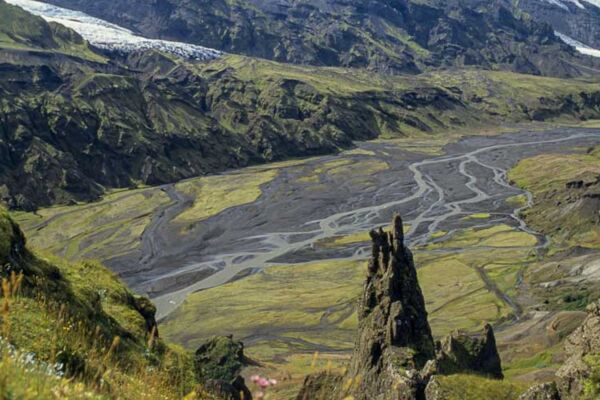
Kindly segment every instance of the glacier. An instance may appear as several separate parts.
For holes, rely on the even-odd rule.
[[[596,49],[586,45],[562,33],[555,31],[555,35],[561,39],[565,43],[573,47],[580,53],[591,56],[596,57],[600,57],[600,49]]]
[[[575,4],[574,5],[581,9],[586,9],[586,4],[594,6],[600,8],[600,0],[544,0],[545,2],[550,3],[559,7],[569,12],[569,10],[567,3]]]
[[[70,28],[79,34],[92,45],[101,49],[125,53],[152,49],[161,51],[187,59],[205,61],[220,57],[223,53],[217,50],[193,44],[142,37],[127,29],[81,12],[68,9],[33,0],[5,0],[8,4],[16,5],[33,14],[41,17],[50,22],[55,22]]]

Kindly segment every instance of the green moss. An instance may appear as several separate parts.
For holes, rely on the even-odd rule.
[[[195,360],[196,370],[198,381],[203,382],[210,380],[223,380],[227,382],[233,382],[241,372],[245,364],[243,352],[243,343],[234,341],[231,337],[212,337],[208,342],[204,343],[196,352]]]

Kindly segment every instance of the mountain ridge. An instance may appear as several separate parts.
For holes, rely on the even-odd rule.
[[[148,37],[157,37],[199,44],[227,52],[295,64],[365,68],[386,73],[417,73],[430,69],[469,65],[489,69],[498,69],[553,76],[576,76],[582,73],[567,61],[574,59],[585,60],[555,36],[548,25],[513,15],[511,9],[499,0],[482,7],[471,7],[458,0],[443,3],[402,0],[374,0],[355,3],[338,0],[305,0],[298,2],[282,0],[275,3],[245,0],[221,0],[216,3],[164,0],[152,3],[138,2],[133,5],[128,1],[112,2],[110,7],[105,7],[102,2],[92,2],[88,0],[49,0],[53,4],[83,11],[142,33]]]

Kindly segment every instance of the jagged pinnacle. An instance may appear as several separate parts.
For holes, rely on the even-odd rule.
[[[404,245],[404,233],[403,222],[400,214],[396,213],[393,218],[392,226],[393,228],[394,246],[396,250],[401,249]]]

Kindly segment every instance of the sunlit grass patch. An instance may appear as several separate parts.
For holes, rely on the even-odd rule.
[[[491,399],[498,400],[517,400],[522,393],[526,391],[530,386],[526,383],[513,382],[506,380],[499,380],[489,379],[474,375],[458,374],[460,375],[440,376],[436,376],[436,380],[438,384],[438,391],[444,400],[487,400]]]
[[[477,213],[466,216],[462,219],[467,220],[472,220],[485,219],[489,219],[491,215],[488,213]]]
[[[442,336],[456,329],[461,329],[467,331],[476,331],[481,327],[483,322],[493,322],[505,317],[511,313],[510,308],[488,290],[476,270],[459,257],[453,256],[435,258],[429,262],[420,263],[418,270],[419,281],[423,290],[427,309],[429,313],[429,321],[435,336]]]
[[[499,224],[491,227],[483,228],[470,228],[461,230],[456,232],[445,241],[430,244],[426,247],[429,249],[468,247],[531,247],[537,243],[537,238],[531,234],[517,230],[517,229],[505,224]]]
[[[178,183],[176,189],[189,196],[194,197],[194,202],[192,206],[177,216],[174,221],[180,223],[200,221],[232,207],[255,202],[261,194],[261,186],[273,180],[277,174],[277,170],[266,170],[264,171],[249,171],[240,173],[209,176]]]
[[[526,194],[523,194],[519,195],[511,196],[506,199],[506,203],[511,206],[515,208],[521,208],[526,206],[528,201]]]
[[[324,239],[318,242],[318,244],[327,247],[340,247],[360,243],[366,243],[371,241],[369,232],[365,230],[365,231],[356,232],[351,234]],[[405,223],[404,228],[405,233],[411,230],[411,226]]]
[[[324,178],[342,175],[347,176],[349,181],[360,181],[374,174],[388,169],[389,165],[385,162],[380,160],[372,160],[370,159],[364,160],[340,159],[326,162],[310,170],[309,174],[302,177],[297,181],[304,183],[316,183],[321,182]]]
[[[440,230],[433,232],[430,236],[431,239],[438,239],[443,237],[447,235],[448,233],[448,232],[443,230]]]

